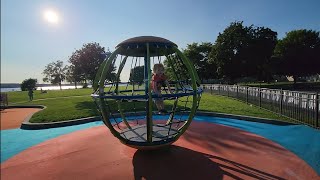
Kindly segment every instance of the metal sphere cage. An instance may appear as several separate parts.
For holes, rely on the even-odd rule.
[[[169,145],[176,141],[186,130],[190,124],[195,114],[198,107],[202,91],[200,85],[199,78],[193,65],[179,49],[175,43],[163,38],[151,36],[141,36],[126,40],[117,45],[115,51],[105,59],[99,68],[93,84],[94,93],[91,95],[98,109],[102,116],[104,124],[109,128],[112,134],[124,144],[139,149],[153,149]],[[164,65],[171,92],[169,92],[169,87],[163,86],[161,90],[161,95],[152,93],[151,85],[152,81],[152,71],[154,64],[160,64]],[[165,107],[166,113],[159,115],[155,102],[160,97],[165,103]],[[128,77],[128,81],[120,81],[124,77]]]

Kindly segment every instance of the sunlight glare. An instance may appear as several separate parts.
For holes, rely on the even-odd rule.
[[[59,20],[58,15],[55,11],[50,10],[46,10],[44,13],[44,17],[46,21],[52,24],[57,24]]]

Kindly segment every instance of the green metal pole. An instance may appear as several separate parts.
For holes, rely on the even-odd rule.
[[[151,143],[152,141],[153,128],[152,115],[152,97],[150,85],[151,79],[151,69],[150,58],[149,43],[146,43],[146,49],[147,53],[145,59],[145,92],[147,96],[148,94],[148,100],[146,105],[146,109],[147,115],[146,114],[147,132],[147,142]]]
[[[107,107],[104,101],[104,98],[99,98],[101,107],[101,113],[103,117],[103,120],[106,126],[109,128],[110,132],[122,142],[125,144],[126,144],[127,140],[120,135],[114,128],[110,121],[109,120],[109,112],[105,109],[107,109]]]
[[[99,88],[101,90],[99,93],[100,97],[99,98],[99,103],[101,107],[100,109],[103,117],[103,120],[107,127],[109,128],[110,132],[122,142],[125,143],[128,141],[120,135],[113,127],[113,126],[109,120],[109,113],[111,113],[107,111],[107,106],[105,103],[105,99],[103,98],[104,94],[103,92],[104,88],[104,84],[109,67],[110,67],[113,60],[117,55],[120,49],[119,48],[115,50],[108,59],[103,62],[99,68],[94,81],[93,86],[94,91],[95,91]]]
[[[105,82],[107,74],[113,60],[117,55],[120,50],[120,48],[119,48],[115,50],[105,62],[99,69],[97,75],[96,74],[96,78],[97,76],[99,77],[95,79],[94,86],[96,83],[97,87],[99,83],[99,87],[101,88],[103,87],[104,89],[104,82]],[[101,68],[103,69],[100,70],[100,68]]]
[[[186,131],[189,125],[190,125],[195,114],[196,113],[197,103],[200,99],[197,94],[197,84],[200,84],[200,81],[198,76],[195,70],[192,66],[190,62],[184,54],[178,49],[174,47],[175,52],[176,52],[186,66],[191,76],[192,87],[194,92],[193,97],[192,107],[190,111],[190,113],[188,119],[183,126],[177,130],[181,132],[175,137],[176,139],[178,138]]]
[[[120,75],[122,71],[128,57],[127,55],[122,61],[119,67],[118,71],[116,75],[116,86],[115,91],[117,95],[119,95],[119,91],[118,87],[119,85]],[[118,109],[120,113],[122,120],[129,129],[131,129],[131,127],[127,121],[121,105],[121,101],[119,100],[116,101],[118,105]]]
[[[101,77],[101,74],[105,66],[105,65],[109,58],[107,60],[103,61],[99,68],[97,72],[92,86],[94,91],[96,91],[98,89],[99,85],[99,81]]]
[[[178,102],[178,98],[176,98],[173,105],[172,112],[170,115],[169,119],[167,120],[166,125],[171,124],[173,121],[173,117],[174,119],[175,112]],[[166,57],[168,61],[168,62],[172,69],[174,69],[173,62],[171,61],[173,61],[167,54]],[[178,81],[179,81],[179,79],[175,71],[173,70],[175,76],[175,80]],[[178,86],[176,82],[175,87],[175,92],[178,92]],[[181,86],[179,82],[180,88]]]

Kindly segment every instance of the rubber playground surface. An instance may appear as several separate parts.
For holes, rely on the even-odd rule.
[[[225,118],[202,116],[196,116],[190,127],[183,136],[169,148],[164,150],[147,152],[136,150],[121,144],[100,121],[67,127],[38,130],[24,130],[17,128],[13,129],[1,130],[1,179],[308,179],[320,179],[320,131],[303,125],[276,125]],[[154,119],[167,119],[167,116],[158,116]],[[1,113],[1,124],[5,121]]]
[[[11,109],[6,109],[2,111],[1,112],[1,130],[8,129],[20,128],[21,124],[25,118],[26,118],[36,112],[40,111],[40,109],[34,108],[9,108]]]

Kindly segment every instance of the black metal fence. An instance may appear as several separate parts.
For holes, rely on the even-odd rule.
[[[205,85],[202,85],[206,93],[207,92],[222,95],[235,98],[248,103],[253,104],[257,106],[280,114],[284,116],[288,117],[298,122],[309,125],[316,128],[320,128],[320,113],[319,104],[320,106],[319,94],[317,93],[302,92],[285,90],[254,87],[242,86],[234,85],[209,84]]]

